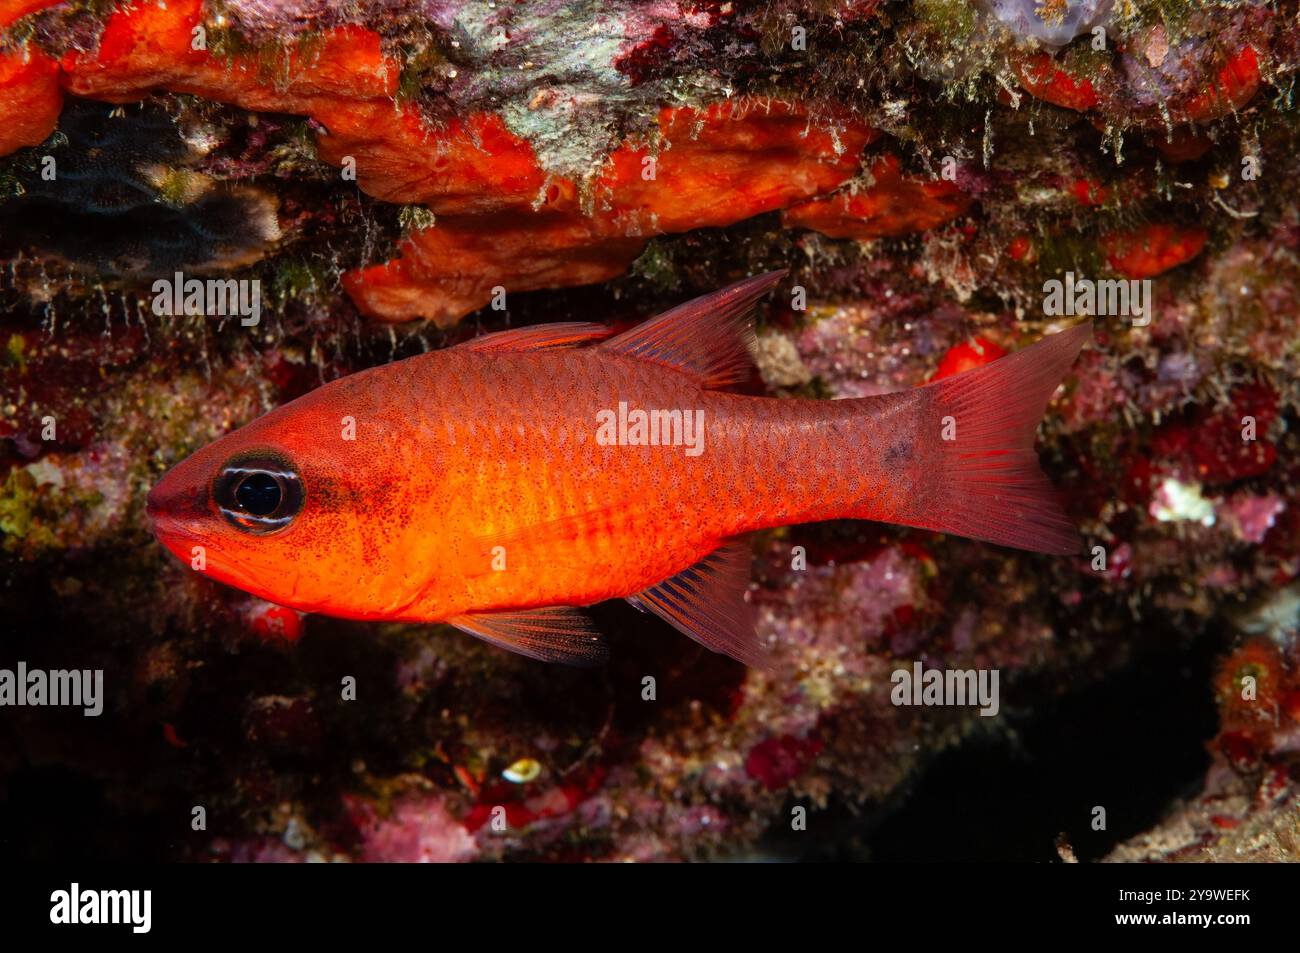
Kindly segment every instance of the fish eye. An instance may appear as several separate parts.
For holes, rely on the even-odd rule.
[[[293,464],[284,457],[261,454],[235,457],[221,469],[213,484],[213,500],[223,516],[238,529],[255,534],[270,533],[288,526],[301,509],[304,497],[301,481]]]

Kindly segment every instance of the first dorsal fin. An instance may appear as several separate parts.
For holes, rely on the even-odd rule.
[[[636,608],[651,611],[691,638],[713,651],[725,654],[749,666],[771,670],[771,659],[759,643],[750,607],[744,598],[750,579],[751,547],[746,539],[738,538],[727,542],[695,565],[647,590],[627,598]]]
[[[741,281],[678,306],[602,344],[600,349],[636,357],[678,369],[696,376],[704,388],[720,388],[745,380],[752,368],[751,346],[753,341],[752,313],[755,303],[787,273],[782,269]]]
[[[613,333],[612,329],[599,324],[583,322],[557,322],[497,332],[482,336],[463,343],[457,346],[466,350],[485,352],[508,352],[542,350],[577,346],[610,337]]]

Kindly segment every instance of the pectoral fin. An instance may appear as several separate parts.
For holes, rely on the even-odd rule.
[[[747,539],[731,540],[690,568],[628,599],[634,606],[651,611],[691,638],[713,651],[725,654],[752,667],[769,669],[772,663],[768,654],[759,644],[749,604],[745,600],[750,574],[751,550]]]
[[[568,607],[558,606],[525,610],[467,614],[449,619],[448,624],[496,646],[539,660],[587,667],[603,663],[607,657],[607,649],[589,618],[578,610]]]

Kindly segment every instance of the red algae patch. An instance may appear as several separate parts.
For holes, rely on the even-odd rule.
[[[788,208],[781,218],[786,226],[812,229],[833,238],[871,239],[900,236],[928,230],[944,224],[966,212],[974,201],[954,183],[943,180],[925,180],[903,176],[897,156],[885,155],[870,166],[871,185],[856,192],[846,191]]]

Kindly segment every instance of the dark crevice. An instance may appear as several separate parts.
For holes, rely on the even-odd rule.
[[[1154,826],[1177,799],[1198,790],[1210,762],[1205,744],[1217,731],[1217,715],[1209,685],[1215,660],[1226,641],[1221,632],[1190,640],[1176,632],[1146,632],[1142,648],[1126,667],[1080,690],[1058,696],[1050,685],[1038,685],[1042,698],[1022,715],[1009,714],[1009,732],[977,731],[961,745],[940,754],[890,806],[854,812],[842,803],[809,815],[807,833],[774,828],[765,841],[766,853],[787,860],[966,861],[1049,862],[1059,860],[1054,844],[1063,832],[1081,862],[1098,860],[1122,842]],[[1095,806],[1106,808],[1106,830],[1094,831],[1091,825]]]

